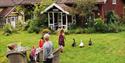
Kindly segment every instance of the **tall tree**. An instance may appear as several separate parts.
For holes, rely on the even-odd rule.
[[[34,13],[37,18],[40,14],[41,12],[41,11],[45,10],[46,7],[50,5],[55,1],[53,0],[41,0],[43,1],[39,4],[35,4]]]
[[[79,22],[82,26],[85,22],[85,20],[88,20],[92,15],[93,7],[94,9],[96,2],[96,0],[76,0],[76,4],[75,8],[77,11],[77,12],[81,19],[79,19],[80,21]]]

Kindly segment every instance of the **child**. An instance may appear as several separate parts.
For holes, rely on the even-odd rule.
[[[36,62],[36,53],[35,55],[36,51],[36,50],[34,46],[33,46],[31,50],[30,57],[30,61],[31,63],[34,62],[32,63]]]
[[[59,48],[60,46],[62,49],[61,53],[62,51],[63,53],[63,46],[64,48],[65,44],[64,39],[65,39],[64,35],[64,31],[65,30],[61,29],[59,35],[59,42],[58,40],[59,44]]]
[[[39,48],[43,48],[43,46],[44,42],[43,37],[42,37],[39,42]]]

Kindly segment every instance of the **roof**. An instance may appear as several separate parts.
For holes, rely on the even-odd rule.
[[[19,4],[30,4],[41,3],[42,0],[24,0]]]
[[[0,13],[0,17],[4,17],[8,16],[11,12],[15,10],[15,7],[7,7],[9,8],[4,8]]]
[[[56,0],[56,3],[61,3],[68,4],[75,3],[76,0]],[[104,3],[108,0],[98,0],[96,1],[100,3]]]
[[[56,3],[61,3],[68,4],[75,3],[75,0],[57,0]]]
[[[0,7],[12,6],[13,6],[13,2],[10,0],[0,0]]]
[[[39,3],[43,0],[0,0],[0,7],[7,7],[16,5],[21,4],[32,4]]]
[[[67,14],[70,14],[73,10],[74,12],[73,8],[68,6],[64,4],[60,4],[54,3],[48,7],[43,11],[40,13],[45,13],[46,12],[50,9],[54,7],[54,6],[63,12]]]

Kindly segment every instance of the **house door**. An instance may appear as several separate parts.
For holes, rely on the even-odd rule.
[[[14,16],[9,18],[11,18],[11,25],[15,28],[16,27],[16,23],[17,17]]]

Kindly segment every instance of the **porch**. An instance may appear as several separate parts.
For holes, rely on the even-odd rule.
[[[47,14],[48,23],[48,27],[49,27],[53,30],[57,30],[59,28],[64,28],[62,29],[68,30],[68,29],[72,24],[76,23],[76,17],[72,15],[71,15],[69,11],[64,9],[64,7],[69,9],[69,7],[64,6],[66,5],[59,4],[55,4],[55,3],[51,5],[42,12],[43,13]]]

